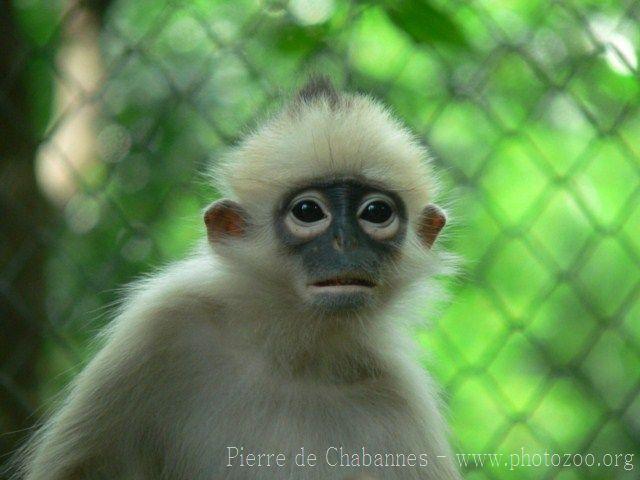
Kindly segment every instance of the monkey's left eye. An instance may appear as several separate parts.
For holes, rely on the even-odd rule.
[[[386,202],[382,200],[375,200],[365,205],[365,206],[360,214],[360,218],[366,221],[377,224],[382,224],[388,221],[393,216],[393,208]]]
[[[396,211],[395,205],[392,200],[385,195],[379,194],[375,194],[365,199],[358,210],[358,219],[363,229],[372,237],[377,240],[385,240],[391,238],[398,232],[400,223]]]

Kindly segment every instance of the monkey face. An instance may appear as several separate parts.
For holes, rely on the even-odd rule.
[[[209,241],[219,254],[229,256],[232,265],[282,290],[279,298],[290,302],[292,309],[300,307],[320,314],[342,314],[382,306],[413,281],[427,273],[423,268],[430,248],[445,223],[444,213],[435,205],[428,204],[417,219],[409,221],[405,202],[400,195],[372,181],[349,177],[331,177],[308,182],[292,189],[277,202],[268,218],[260,222],[239,203],[226,199],[215,202],[204,213]]]
[[[204,214],[210,243],[218,248],[219,253],[234,251],[242,251],[246,248],[253,253],[244,269],[254,270],[257,276],[267,277],[278,272],[275,281],[287,290],[286,296],[293,294],[292,305],[305,307],[315,312],[327,314],[341,314],[382,306],[413,280],[413,276],[426,274],[420,268],[422,261],[415,261],[416,253],[430,248],[445,223],[444,213],[434,205],[427,205],[418,219],[413,221],[412,238],[420,241],[408,240],[409,222],[406,206],[400,195],[374,182],[353,177],[335,178],[330,177],[300,185],[286,193],[274,208],[271,218],[261,226],[257,225],[245,208],[236,202],[224,199],[212,204]],[[275,237],[275,250],[252,248],[251,238],[269,238],[273,235],[252,235],[252,230],[264,228],[268,223]],[[234,255],[236,262],[241,261],[242,256]]]
[[[283,251],[286,255],[295,257],[301,266],[301,278],[296,279],[295,288],[307,305],[326,311],[356,310],[371,305],[389,293],[391,286],[388,281],[387,274],[399,257],[406,234],[407,222],[405,206],[398,195],[373,185],[351,179],[344,179],[335,181],[311,183],[295,190],[285,197],[276,214],[276,231]]]
[[[349,312],[368,308],[375,313],[401,292],[407,292],[406,298],[430,277],[446,269],[446,255],[440,255],[431,248],[445,222],[444,212],[430,202],[437,189],[437,183],[429,166],[427,149],[383,107],[366,96],[341,94],[326,85],[319,90],[312,85],[302,90],[288,107],[246,138],[217,164],[213,173],[220,190],[233,199],[216,202],[204,213],[209,240],[215,252],[225,260],[225,266],[263,286],[273,293],[273,308],[283,308],[298,319],[300,306],[305,313]]]

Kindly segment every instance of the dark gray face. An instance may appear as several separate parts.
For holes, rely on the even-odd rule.
[[[312,184],[294,191],[284,199],[281,207],[277,213],[277,233],[287,254],[299,257],[305,274],[303,289],[305,298],[313,306],[328,310],[358,309],[371,303],[384,287],[381,281],[381,271],[398,255],[406,233],[406,211],[398,195],[351,179],[331,182]]]

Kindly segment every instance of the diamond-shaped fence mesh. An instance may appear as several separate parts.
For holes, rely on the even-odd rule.
[[[637,457],[632,469],[619,457],[618,466],[605,466],[607,455],[640,454],[640,81],[637,54],[640,43],[640,2],[630,1],[543,0],[473,1],[219,0],[99,0],[93,1],[3,0],[0,16],[0,154],[0,198],[3,216],[0,255],[0,454],[3,461],[92,352],[91,336],[108,321],[108,307],[118,296],[118,287],[157,265],[180,257],[201,234],[200,209],[216,196],[199,176],[205,165],[265,115],[310,72],[328,73],[344,88],[368,92],[386,102],[431,147],[454,224],[443,243],[465,259],[462,274],[449,283],[453,298],[431,328],[416,333],[425,353],[425,364],[442,384],[456,452],[593,454],[600,467],[510,468],[469,464],[463,469],[467,478],[638,478]]]

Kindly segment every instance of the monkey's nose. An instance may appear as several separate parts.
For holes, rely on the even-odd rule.
[[[333,248],[337,251],[343,251],[344,247],[344,240],[342,236],[335,235],[333,239]]]
[[[335,234],[333,240],[333,247],[336,251],[340,252],[344,252],[346,250],[350,250],[354,249],[355,245],[355,239],[349,238],[345,235],[341,234]]]

